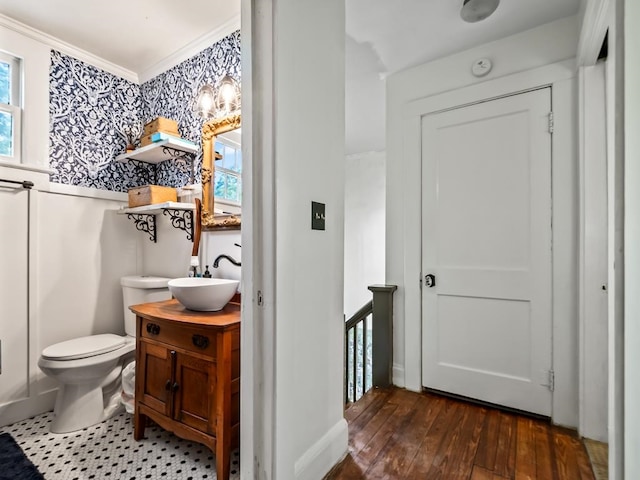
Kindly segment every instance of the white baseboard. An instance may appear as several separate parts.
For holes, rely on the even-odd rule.
[[[295,476],[296,480],[315,480],[322,479],[344,456],[347,451],[348,445],[348,428],[346,420],[340,419],[331,429],[310,448],[295,462]]]
[[[405,381],[405,372],[404,367],[394,363],[392,370],[392,383],[396,386],[403,388],[406,386]]]
[[[17,401],[5,404],[0,406],[0,427],[8,425],[40,414],[49,411],[53,410],[57,393],[57,389],[53,389],[45,393]]]

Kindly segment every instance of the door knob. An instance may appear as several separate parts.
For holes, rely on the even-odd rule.
[[[436,282],[435,275],[431,274],[427,274],[426,276],[425,274],[425,285],[430,288],[434,287],[436,284]]]

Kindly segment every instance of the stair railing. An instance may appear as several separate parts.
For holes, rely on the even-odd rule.
[[[345,323],[345,361],[344,386],[345,404],[352,403],[358,400],[372,387],[388,387],[392,382],[391,372],[393,352],[392,348],[393,300],[393,292],[398,288],[394,285],[372,285],[367,288],[373,293],[373,299],[362,307],[351,317]]]

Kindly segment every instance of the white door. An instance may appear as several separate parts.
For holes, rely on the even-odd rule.
[[[435,287],[423,286],[423,383],[425,387],[547,416],[551,416],[551,394],[550,387],[552,318],[551,307],[551,137],[549,130],[550,88],[538,90],[425,116],[422,121],[422,243],[422,273],[435,275]]]

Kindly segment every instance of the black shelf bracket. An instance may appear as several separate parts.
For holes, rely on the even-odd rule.
[[[194,154],[192,153],[181,151],[168,146],[162,146],[162,152],[166,155],[170,156],[174,160],[182,160],[188,163],[193,160]]]
[[[176,161],[178,165],[184,165],[185,169],[183,169],[183,172],[188,173],[190,177],[190,181],[193,185],[195,176],[194,167],[194,163],[195,153],[190,153],[186,152],[167,146],[163,146],[162,149],[163,154],[170,156],[172,160]]]
[[[128,213],[127,218],[134,220],[135,224],[137,230],[148,233],[151,241],[157,244],[157,234],[156,229],[155,214],[136,214]]]
[[[193,241],[194,235],[194,224],[193,220],[194,214],[193,210],[188,210],[168,209],[164,208],[163,211],[163,215],[169,216],[171,223],[174,228],[181,229],[187,233],[187,240]]]

